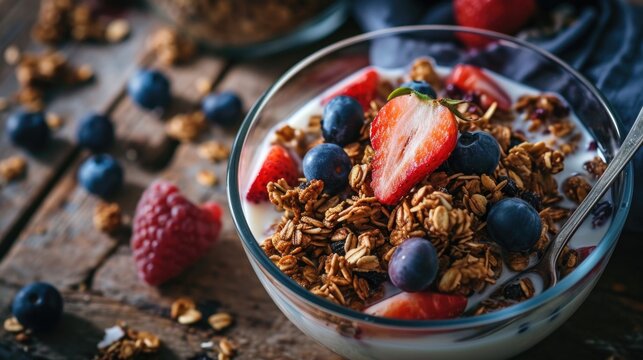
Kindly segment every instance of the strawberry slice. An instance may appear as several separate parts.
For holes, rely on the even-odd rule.
[[[460,316],[465,310],[467,303],[467,297],[460,295],[452,295],[429,292],[421,292],[411,293],[403,292],[373,305],[364,310],[365,313],[372,315],[390,318],[406,320],[429,320],[448,319]]]
[[[577,253],[578,257],[578,264],[579,264],[583,261],[593,252],[596,247],[597,246],[585,246],[587,247],[583,247],[575,249]]]
[[[499,109],[507,111],[511,109],[511,101],[509,95],[491,78],[482,71],[484,70],[472,65],[460,64],[455,66],[447,78],[445,83],[454,85],[462,91],[476,93],[480,95],[480,104],[485,110],[495,101]]]
[[[367,69],[347,85],[325,97],[321,100],[323,106],[336,96],[343,95],[352,97],[358,101],[364,110],[370,109],[370,103],[375,97],[379,80],[379,74],[373,69]]]
[[[457,125],[455,117],[450,110],[439,102],[414,92],[410,94],[395,97],[382,107],[372,123],[370,132],[371,144],[375,151],[372,163],[373,168],[371,185],[378,200],[383,204],[394,205],[414,186],[432,172],[449,157],[457,142]]]
[[[269,150],[268,154],[261,167],[255,179],[247,192],[246,200],[257,203],[268,200],[267,183],[275,181],[284,178],[288,184],[296,184],[298,179],[299,173],[298,165],[285,148],[279,145],[273,145]]]

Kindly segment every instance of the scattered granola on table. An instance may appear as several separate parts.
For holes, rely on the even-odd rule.
[[[78,41],[119,42],[125,39],[130,32],[129,23],[124,19],[108,20],[101,18],[91,6],[83,1],[71,0],[41,0],[38,18],[32,29],[32,36],[41,42],[48,44],[57,44],[72,39]]]
[[[227,160],[229,156],[230,150],[227,146],[217,141],[209,141],[200,145],[198,149],[198,155],[203,158],[215,163]]]
[[[99,352],[94,358],[94,360],[107,360],[120,359],[118,360],[135,359],[140,355],[149,354],[153,354],[157,352],[161,346],[161,342],[159,338],[151,332],[143,331],[139,331],[131,328],[123,322],[120,322],[113,327],[105,329],[105,334],[103,340],[97,345]]]
[[[47,50],[41,53],[29,53],[21,54],[15,66],[16,77],[20,86],[16,96],[17,101],[28,108],[39,110],[44,106],[44,101],[45,91],[50,87],[64,85],[74,85],[86,82],[92,79],[94,75],[92,68],[88,65],[82,65],[77,67],[70,64],[67,59],[62,53],[50,50]]]
[[[114,232],[119,229],[122,223],[122,216],[120,208],[117,203],[110,203],[100,202],[95,208],[93,218],[94,227],[100,231],[106,233],[110,233]]]
[[[392,258],[401,245],[411,238],[428,239],[435,252],[435,272],[433,285],[421,287],[437,298],[450,296],[462,304],[461,313],[468,297],[496,283],[505,268],[518,272],[528,268],[531,258],[541,255],[573,209],[565,208],[563,200],[582,201],[592,186],[582,174],[571,175],[559,184],[558,180],[565,169],[565,159],[579,151],[583,135],[572,120],[570,110],[557,94],[522,95],[514,105],[501,88],[476,67],[459,64],[444,81],[435,70],[430,60],[418,59],[413,64],[409,77],[417,82],[392,93],[388,101],[375,90],[369,93],[369,86],[381,88],[386,79],[370,85],[365,75],[355,77],[360,85],[349,85],[335,93],[353,96],[353,100],[323,100],[326,125],[319,115],[311,115],[308,126],[296,127],[286,124],[276,128],[273,143],[303,158],[303,169],[329,157],[340,164],[342,156],[335,157],[330,149],[340,142],[349,162],[344,190],[334,191],[322,180],[324,176],[334,187],[338,177],[333,174],[302,178],[293,183],[277,177],[267,185],[268,198],[282,216],[271,228],[261,247],[273,263],[285,274],[314,294],[344,306],[382,316],[397,315],[370,309],[392,296],[384,286],[386,282],[402,289],[409,284],[392,277]],[[499,309],[535,296],[537,290],[527,278],[498,291],[474,311],[479,314]],[[333,130],[340,116],[362,103],[363,118],[343,120],[342,127],[356,120],[360,125],[350,130]],[[456,144],[444,155],[434,136],[448,139],[452,120],[459,135],[451,140]],[[558,270],[565,275],[580,263],[570,247]],[[515,210],[528,223],[519,231],[497,231],[513,223],[498,218],[516,218]],[[606,166],[599,156],[585,164],[586,171],[598,178]],[[466,141],[493,144],[483,155],[468,154]],[[488,86],[484,92],[469,88],[471,83],[460,79],[466,76],[476,76]],[[446,91],[451,98],[464,100],[433,99],[421,86]],[[513,210],[490,221],[490,212],[501,203]],[[422,110],[425,118],[417,119],[404,106]],[[345,113],[331,117],[332,108],[341,102]],[[400,185],[395,179],[400,168],[406,171],[399,181],[414,183]],[[415,154],[415,164],[408,166],[406,153]],[[338,173],[343,175],[340,165],[327,165]],[[433,134],[431,126],[443,126]],[[466,158],[478,156],[475,164]],[[326,146],[322,157],[321,142]],[[394,133],[404,128],[406,133]],[[540,139],[531,143],[528,138]],[[521,239],[521,233],[530,240]],[[396,146],[400,155],[395,157]]]
[[[172,65],[189,62],[193,58],[196,53],[196,46],[194,42],[187,38],[179,34],[177,30],[168,27],[164,27],[157,30],[152,34],[148,44],[149,47],[164,64],[168,65]]]
[[[15,155],[0,161],[0,179],[4,182],[9,182],[19,178],[25,174],[27,167],[27,162],[23,157]]]
[[[197,110],[196,112],[176,115],[169,120],[166,125],[166,131],[167,135],[177,140],[184,142],[188,142],[193,141],[201,134],[202,130],[206,128],[207,124],[203,113]]]

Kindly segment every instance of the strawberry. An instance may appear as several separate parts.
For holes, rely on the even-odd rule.
[[[246,200],[257,203],[268,200],[267,184],[278,180],[284,178],[288,184],[296,184],[299,174],[299,169],[297,164],[286,149],[279,145],[273,145],[269,150],[268,154],[261,167],[255,179],[251,185],[246,195]]]
[[[474,93],[480,95],[480,104],[485,110],[495,101],[499,109],[506,111],[510,110],[511,106],[511,101],[509,96],[494,80],[484,73],[482,69],[472,65],[464,64],[458,64],[452,70],[446,80],[446,84],[452,84],[460,90],[464,92]]]
[[[323,98],[322,105],[324,105],[336,96],[343,95],[352,97],[357,100],[365,111],[370,108],[370,103],[375,97],[379,80],[379,74],[373,69],[368,69],[358,76],[349,83],[340,89]]]
[[[536,9],[536,0],[453,0],[455,20],[458,25],[489,30],[500,32],[506,34],[514,34],[522,28],[534,14]],[[458,38],[467,46],[478,48],[488,45],[492,40],[489,38],[473,34],[461,33],[457,33]]]
[[[375,151],[372,163],[372,178],[371,185],[378,200],[385,204],[394,205],[414,186],[433,171],[449,157],[457,142],[457,122],[451,111],[439,101],[405,88],[401,88],[391,93],[392,97],[401,90],[405,90],[406,94],[392,98],[381,109],[372,123],[370,131],[371,144]]]
[[[588,247],[583,247],[575,249],[576,252],[578,257],[577,263],[579,264],[583,261],[593,252],[596,247],[597,246],[586,246]]]
[[[199,207],[193,204],[183,196],[175,185],[167,181],[159,180],[150,185],[143,194],[137,206],[133,222],[131,245],[140,278],[150,285],[158,285],[178,275],[187,267],[203,255],[207,249],[216,242],[222,225],[221,220],[222,210],[218,204],[211,202]]]
[[[467,298],[462,295],[452,295],[430,292],[419,292],[411,293],[403,292],[375,304],[365,309],[364,312],[371,315],[404,320],[433,320],[454,318],[460,316],[465,310],[467,303]]]

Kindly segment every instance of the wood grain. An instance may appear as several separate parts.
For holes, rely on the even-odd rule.
[[[116,246],[120,238],[103,234],[94,229],[92,221],[93,209],[100,200],[84,191],[77,183],[75,174],[79,165],[89,154],[84,152],[66,172],[54,189],[0,265],[0,278],[9,283],[22,284],[37,280],[45,280],[64,289],[68,289],[85,281]],[[203,76],[215,77],[223,68],[223,62],[215,59],[202,59],[191,65],[191,72],[184,68],[164,69],[173,84],[173,91],[178,95],[171,108],[164,114],[147,112],[134,105],[128,97],[122,97],[110,115],[116,126],[117,142],[113,148],[113,154],[120,160],[125,172],[125,187],[109,200],[119,203],[125,214],[132,215],[137,200],[143,190],[155,176],[155,167],[166,161],[165,157],[171,157],[176,143],[165,136],[163,119],[173,113],[195,108],[198,97],[193,87],[196,79]],[[127,241],[127,234],[121,234],[120,241]],[[155,166],[140,166],[140,160]],[[134,156],[136,161],[130,161]]]
[[[65,125],[54,134],[53,140],[46,149],[36,154],[28,154],[9,143],[4,129],[10,111],[0,112],[0,159],[19,154],[24,155],[28,163],[28,174],[25,179],[0,187],[0,255],[4,253],[17,236],[20,229],[42,200],[60,174],[62,169],[69,164],[78,153],[75,143],[76,121],[82,116],[91,111],[105,112],[108,107],[121,92],[127,77],[137,65],[136,59],[139,55],[150,28],[158,25],[158,21],[139,9],[132,9],[125,16],[132,24],[132,35],[125,41],[118,44],[81,44],[71,43],[60,49],[69,59],[72,64],[91,64],[96,74],[96,79],[88,84],[72,88],[59,89],[51,93],[46,110],[61,115],[65,120]],[[14,44],[23,50],[34,51],[41,51],[44,47],[29,40],[30,27],[36,16],[39,2],[34,0],[23,0],[13,2],[5,16],[0,19],[0,48],[3,52],[7,46]],[[0,68],[0,96],[10,97],[18,88],[13,70],[2,61]],[[8,6],[9,1],[5,1],[1,6]]]

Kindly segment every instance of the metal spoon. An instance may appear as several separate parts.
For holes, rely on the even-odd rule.
[[[565,246],[593,208],[599,202],[615,180],[643,143],[643,107],[638,115],[636,120],[616,155],[583,201],[564,224],[541,258],[535,263],[521,272],[494,286],[494,290],[487,292],[487,297],[483,296],[466,305],[468,310],[475,308],[478,304],[487,298],[498,289],[502,289],[506,286],[529,274],[537,274],[542,280],[542,291],[554,286],[559,281],[559,275],[556,269],[557,261]]]

